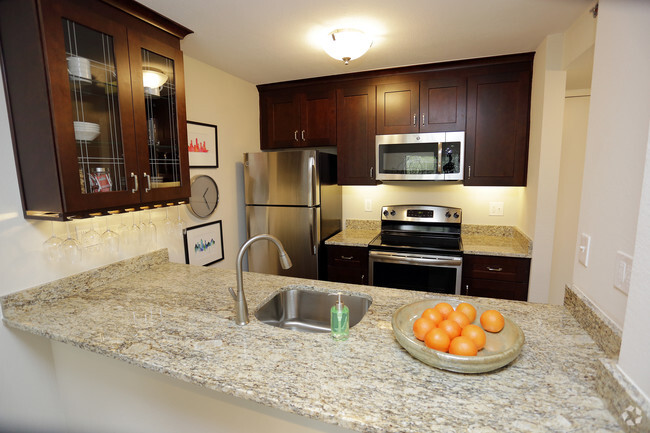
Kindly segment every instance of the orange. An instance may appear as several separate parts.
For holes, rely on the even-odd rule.
[[[437,310],[433,308],[428,308],[423,312],[421,317],[429,318],[430,319],[434,322],[436,326],[444,319],[442,313],[441,313]]]
[[[470,320],[469,319],[464,313],[457,311],[452,311],[447,318],[449,320],[456,321],[454,322],[458,323],[461,328],[461,329],[470,324]]]
[[[439,328],[435,328],[428,332],[425,337],[424,342],[427,347],[443,352],[447,352],[451,341],[449,337],[445,331]]]
[[[462,329],[461,335],[470,338],[474,342],[478,350],[481,350],[485,346],[486,340],[486,335],[482,328],[477,325],[471,324]]]
[[[466,315],[471,323],[474,322],[477,313],[476,310],[471,304],[467,303],[461,303],[456,307],[455,311],[460,312]]]
[[[454,311],[453,307],[449,304],[445,302],[441,302],[434,306],[434,309],[438,310],[443,315],[443,319],[447,319],[447,316],[453,311]]]
[[[480,316],[480,322],[482,326],[486,331],[494,333],[501,331],[503,329],[505,322],[503,317],[498,311],[494,310],[487,310]]]
[[[413,324],[413,332],[415,336],[418,340],[423,341],[425,336],[430,330],[435,328],[436,324],[431,320],[427,318],[419,317]]]
[[[460,325],[456,322],[451,320],[443,320],[437,327],[441,329],[447,333],[451,340],[457,337],[461,334],[461,329]]]
[[[449,349],[449,353],[451,354],[467,356],[476,356],[478,351],[476,346],[472,340],[468,337],[460,336],[453,339],[450,344]]]

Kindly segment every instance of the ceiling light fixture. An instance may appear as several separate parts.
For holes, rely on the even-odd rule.
[[[347,65],[349,61],[360,57],[368,51],[372,44],[372,39],[360,30],[352,29],[338,29],[329,33],[324,43],[323,48],[328,55],[337,60],[341,60]]]

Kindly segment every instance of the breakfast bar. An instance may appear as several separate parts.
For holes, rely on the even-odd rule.
[[[396,340],[391,327],[391,316],[399,307],[422,299],[437,298],[436,294],[249,273],[244,273],[244,285],[250,311],[250,324],[241,327],[234,323],[234,303],[227,289],[236,285],[235,271],[171,263],[164,249],[0,298],[5,325],[154,371],[210,390],[349,429],[366,432],[549,432],[570,431],[575,432],[620,431],[620,427],[594,389],[597,362],[606,356],[563,306],[458,296],[448,297],[499,310],[522,329],[526,341],[520,354],[511,364],[486,374],[459,374],[427,366],[409,355]],[[335,293],[340,291],[370,296],[373,302],[362,320],[351,329],[348,341],[334,341],[328,333],[307,333],[272,327],[255,319],[255,310],[280,290],[291,288],[306,288]]]

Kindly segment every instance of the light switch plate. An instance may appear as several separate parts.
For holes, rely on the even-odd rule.
[[[632,257],[620,251],[617,251],[616,258],[616,264],[614,280],[614,287],[627,295],[629,291],[630,282],[631,270],[632,272],[633,259]]]
[[[503,216],[504,214],[504,202],[490,202],[489,205],[489,215],[492,216]]]
[[[581,233],[578,255],[578,261],[586,267],[588,266],[590,243],[591,237],[585,233]]]

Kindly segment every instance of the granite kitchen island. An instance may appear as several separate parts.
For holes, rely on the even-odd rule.
[[[618,424],[594,389],[597,362],[606,356],[563,306],[465,297],[452,297],[498,309],[520,326],[527,338],[520,356],[509,365],[491,373],[474,375],[458,374],[432,368],[412,358],[395,340],[390,322],[393,312],[400,306],[436,295],[427,293],[244,273],[244,284],[252,321],[242,328],[234,323],[234,302],[226,288],[236,286],[235,271],[170,263],[163,250],[16,293],[1,298],[5,325],[94,352],[215,391],[316,420],[363,432],[449,432],[453,431],[500,432],[577,432],[620,431]],[[283,287],[303,287],[368,294],[374,300],[362,321],[351,329],[348,341],[336,342],[327,334],[309,334],[272,327],[255,320],[254,311]]]

